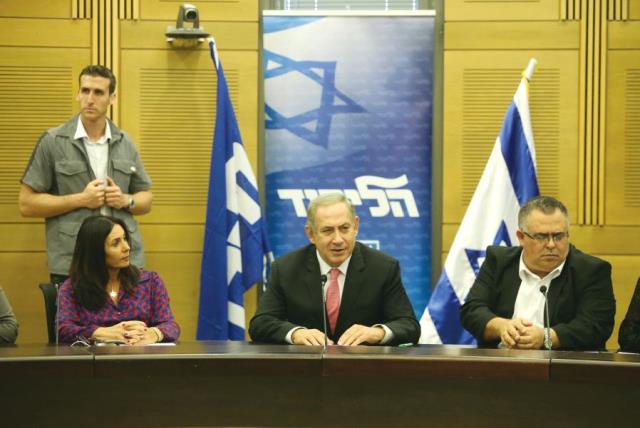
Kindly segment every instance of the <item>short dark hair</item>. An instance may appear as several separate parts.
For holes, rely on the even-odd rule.
[[[555,198],[548,196],[538,196],[530,199],[520,208],[518,215],[518,227],[522,230],[527,231],[527,222],[531,211],[538,210],[548,215],[555,213],[557,209],[560,210],[566,221],[567,227],[569,227],[569,223],[568,210],[562,202]]]
[[[78,232],[73,256],[70,269],[70,278],[74,295],[80,305],[92,311],[98,311],[103,307],[108,296],[106,288],[109,278],[106,262],[105,241],[115,225],[119,225],[124,229],[126,241],[130,242],[129,232],[123,220],[112,217],[99,215],[87,217],[83,222]],[[139,271],[137,267],[131,265],[120,270],[119,274],[120,284],[128,294],[132,294],[139,277]]]
[[[84,75],[93,76],[97,76],[109,79],[109,94],[113,94],[116,89],[116,78],[112,71],[108,68],[104,66],[100,65],[87,65],[81,72],[78,79],[79,83],[81,83],[81,77]]]

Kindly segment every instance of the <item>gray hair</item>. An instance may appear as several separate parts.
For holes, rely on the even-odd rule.
[[[522,230],[527,231],[527,225],[530,214],[535,210],[538,210],[548,215],[555,213],[557,209],[562,213],[565,219],[567,227],[568,228],[570,223],[569,222],[568,211],[564,204],[555,198],[548,196],[538,196],[531,199],[524,204],[519,211],[518,216],[518,227]]]
[[[318,208],[324,206],[328,206],[343,202],[347,207],[353,221],[355,221],[356,214],[352,204],[342,193],[326,193],[318,196],[311,201],[307,209],[307,219],[306,226],[311,228],[316,233],[316,228],[315,219]]]

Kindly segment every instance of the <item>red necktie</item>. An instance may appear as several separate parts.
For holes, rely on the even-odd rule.
[[[337,268],[332,268],[329,273],[330,275],[329,284],[326,293],[326,307],[328,319],[329,321],[331,334],[334,333],[339,311],[340,303],[340,293],[337,279],[340,272]]]

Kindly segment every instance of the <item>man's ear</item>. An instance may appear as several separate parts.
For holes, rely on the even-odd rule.
[[[305,233],[307,237],[311,243],[315,244],[315,237],[313,231],[311,227],[307,225],[305,225]]]
[[[524,233],[519,229],[516,232],[517,238],[521,246],[523,245],[523,241],[525,237]]]

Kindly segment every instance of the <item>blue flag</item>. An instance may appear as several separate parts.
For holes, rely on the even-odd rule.
[[[520,207],[531,198],[539,195],[536,175],[534,143],[528,104],[528,82],[535,65],[535,60],[531,60],[504,118],[503,125],[492,152],[448,254],[443,270],[420,322],[422,331],[420,343],[471,344],[475,343],[474,337],[461,326],[459,310],[476,278],[485,256],[486,247],[490,245],[503,245],[510,246],[516,243],[517,218]]]
[[[213,39],[209,39],[210,52],[217,72],[217,106],[207,203],[204,243],[201,268],[199,309],[197,340],[245,340],[243,295],[252,285],[262,280],[265,256],[269,254],[266,231],[259,203],[259,194],[256,179],[244,149],[224,74]]]

